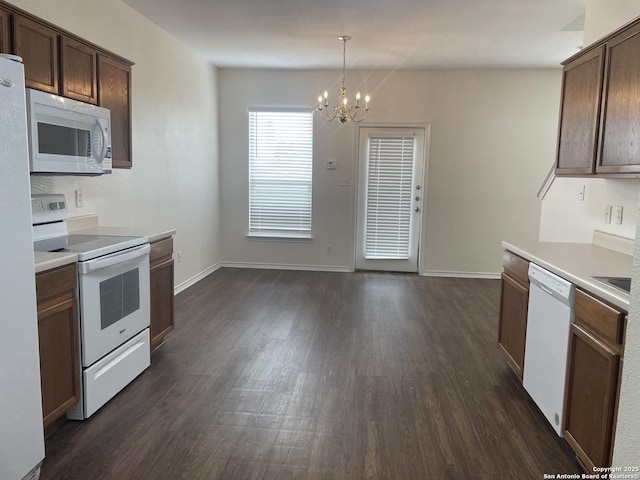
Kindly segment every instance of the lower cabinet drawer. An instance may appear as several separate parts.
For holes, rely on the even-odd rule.
[[[529,286],[528,270],[530,262],[519,256],[507,250],[503,251],[503,265],[505,272],[518,282],[525,286]]]
[[[624,346],[625,328],[625,313],[605,304],[597,299],[580,290],[576,290],[575,303],[575,323],[593,333],[602,341],[621,354]]]

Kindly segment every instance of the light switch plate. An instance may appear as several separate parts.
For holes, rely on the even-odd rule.
[[[615,223],[618,224],[622,224],[623,218],[623,206],[617,206],[616,208],[615,219]]]
[[[612,206],[610,205],[606,205],[605,208],[604,223],[610,224],[611,222]]]
[[[84,205],[84,196],[82,188],[79,188],[75,190],[76,207],[83,207]]]

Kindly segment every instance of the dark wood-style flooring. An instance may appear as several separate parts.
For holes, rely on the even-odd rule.
[[[581,473],[570,449],[555,434],[501,356],[496,345],[500,281],[468,279],[428,278],[413,275],[370,273],[335,273],[234,269],[221,269],[176,297],[176,329],[152,358],[152,366],[89,420],[69,423],[48,439],[41,479],[170,479],[209,480],[472,479],[542,479],[544,473]]]

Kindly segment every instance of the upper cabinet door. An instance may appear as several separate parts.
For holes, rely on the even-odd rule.
[[[596,173],[640,173],[640,24],[637,24],[612,38],[606,43],[605,91],[601,122],[600,147],[596,169]]]
[[[109,109],[111,113],[112,159],[113,168],[132,168],[131,145],[131,67],[110,57],[98,54],[98,95],[99,105]]]
[[[58,56],[58,32],[32,20],[19,15],[15,15],[14,30],[14,43],[15,53],[23,58],[25,69],[25,80],[27,88],[33,88],[51,93],[58,94],[59,90],[58,80],[59,76],[58,67],[59,63]]]
[[[97,103],[97,53],[95,49],[79,41],[63,36],[61,42],[61,63],[62,67],[61,86],[61,95],[85,102],[95,104]]]
[[[9,12],[0,9],[0,53],[11,53],[10,43],[9,28]]]
[[[604,46],[577,58],[564,66],[556,168],[556,174],[572,175],[587,174],[593,174],[597,149],[599,121],[599,116],[602,94],[602,79],[604,60]]]

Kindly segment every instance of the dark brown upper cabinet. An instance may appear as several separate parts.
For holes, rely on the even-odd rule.
[[[560,112],[556,169],[556,175],[640,176],[640,63],[638,55],[640,48],[640,17],[633,21],[564,62],[562,93]]]
[[[0,7],[0,53],[11,53],[12,50],[10,44],[10,32],[9,28],[10,13]]]
[[[593,174],[597,150],[600,105],[602,92],[604,57],[604,47],[600,47],[565,64],[563,72],[562,94],[558,138],[556,174]]]
[[[62,35],[61,44],[61,59],[62,71],[61,80],[61,93],[63,96],[93,104],[97,104],[98,100],[97,89],[97,51],[92,47],[74,39]]]
[[[640,173],[640,23],[635,25],[610,39],[606,44],[605,79],[600,138],[600,149],[596,169],[596,173]]]
[[[58,48],[59,36],[57,31],[29,18],[19,15],[14,15],[14,53],[22,57],[25,69],[25,82],[27,87],[57,94],[59,93],[59,69]]]
[[[106,56],[98,54],[98,101],[99,105],[109,109],[111,113],[112,162],[114,168],[131,168],[132,164],[131,145],[131,69],[129,65]]]

